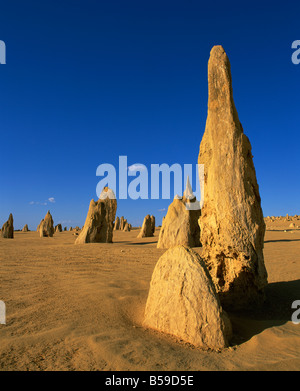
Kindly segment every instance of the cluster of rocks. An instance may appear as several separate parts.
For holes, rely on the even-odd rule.
[[[126,231],[127,232],[131,231],[132,227],[133,226],[129,223],[128,222],[126,218],[125,220],[123,215],[121,218],[117,217],[116,218],[114,224],[114,230]]]
[[[300,220],[300,216],[299,215],[289,216],[288,214],[285,216],[268,216],[264,218],[264,219],[266,223],[268,222],[283,221],[287,222],[288,221],[298,221]]]
[[[184,198],[176,197],[170,206],[167,215],[163,221],[158,244],[162,248],[169,248],[157,262],[152,277],[145,310],[144,325],[175,336],[196,346],[217,349],[228,346],[232,333],[231,322],[225,310],[245,309],[254,304],[261,304],[264,298],[264,289],[267,284],[267,272],[265,267],[263,253],[265,225],[250,143],[242,128],[233,99],[230,63],[222,46],[215,46],[211,51],[208,67],[208,111],[205,131],[200,146],[198,164],[204,164],[204,177],[200,179],[201,190],[204,190],[204,201],[201,211],[186,207],[197,201],[192,198],[187,201],[187,194],[191,194],[188,184]],[[201,244],[203,248],[201,257],[191,248]]]
[[[216,349],[228,347],[232,334],[232,327],[227,311],[243,309],[262,303],[264,299],[264,289],[267,284],[267,273],[264,262],[263,248],[266,225],[264,221],[276,221],[276,217],[263,217],[259,192],[249,139],[244,133],[233,99],[231,72],[229,60],[222,46],[214,46],[211,51],[208,66],[208,112],[205,130],[200,146],[198,164],[204,165],[204,177],[200,179],[201,190],[203,189],[204,200],[202,208],[193,193],[188,178],[186,189],[182,197],[176,196],[169,207],[160,231],[157,247],[168,250],[160,257],[154,269],[145,310],[144,325],[175,336],[198,347]],[[131,226],[123,216],[116,218],[117,202],[112,190],[105,186],[98,201],[91,200],[85,223],[74,244],[91,243],[112,243],[114,230],[130,231]],[[52,217],[49,211],[37,228],[41,237],[51,237],[54,233],[63,231],[60,223],[54,227]],[[155,216],[146,215],[137,238],[153,237],[155,232]],[[13,237],[13,218],[12,214],[3,226],[1,232],[3,237]],[[202,246],[201,257],[192,247]],[[287,215],[285,219],[291,222],[300,216],[291,217]]]

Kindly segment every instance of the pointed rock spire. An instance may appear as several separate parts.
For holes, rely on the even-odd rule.
[[[233,101],[231,72],[229,60],[222,46],[216,46],[212,48],[208,65],[208,112],[205,131],[200,147],[198,164],[204,164],[204,202],[200,219],[201,241],[203,248],[202,256],[206,263],[214,281],[222,303],[227,308],[232,309],[243,308],[254,302],[260,302],[263,297],[263,290],[267,282],[267,274],[264,263],[263,251],[265,227],[255,170],[252,158],[250,142],[244,133]]]
[[[191,200],[195,199],[195,195],[194,194],[190,183],[189,176],[187,176],[186,189],[185,189],[183,197],[187,200]]]

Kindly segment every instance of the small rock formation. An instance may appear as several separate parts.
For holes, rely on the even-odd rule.
[[[228,346],[232,333],[231,323],[225,311],[223,311],[211,277],[201,257],[190,248],[183,246],[176,246],[166,251],[159,259],[153,272],[150,288],[145,310],[144,325],[162,332],[174,335],[187,342],[197,347],[215,349],[223,348]]]
[[[64,227],[64,231],[67,231],[67,227]]]
[[[155,230],[155,216],[151,215],[151,220],[152,232],[154,236]]]
[[[211,274],[222,304],[227,309],[237,309],[244,308],[253,303],[258,304],[264,299],[264,288],[267,283],[267,274],[264,262],[263,250],[264,244],[265,224],[261,207],[261,202],[249,140],[243,131],[233,99],[231,73],[229,60],[222,46],[215,46],[211,51],[208,66],[208,85],[209,93],[207,122],[200,148],[198,164],[204,164],[204,181],[200,182],[201,188],[205,183],[204,192],[204,202],[199,220],[201,231],[201,241],[203,248],[202,256]]]
[[[119,217],[116,217],[115,223],[114,226],[114,230],[119,230],[120,228],[120,221]]]
[[[38,224],[37,228],[37,232],[40,232],[40,228],[44,220],[43,218],[39,224]]]
[[[295,228],[295,224],[293,223],[292,222],[289,226],[289,228]]]
[[[42,221],[39,229],[40,237],[53,237],[54,232],[54,228],[52,216],[51,217],[50,211],[48,211],[45,217]]]
[[[168,248],[180,245],[184,245],[190,247],[197,247],[201,246],[200,239],[200,229],[198,221],[201,214],[200,206],[195,197],[192,191],[188,177],[186,189],[182,198],[176,196],[168,209],[167,214],[163,219],[158,241],[157,248]],[[193,203],[198,208],[193,209]]]
[[[144,219],[142,227],[137,237],[137,238],[152,237],[153,237],[152,223],[150,215],[147,215]]]
[[[71,232],[73,229],[74,228],[70,226],[69,228],[69,232]]]
[[[124,228],[124,217],[122,216],[120,220],[119,230],[120,228],[121,232]]]
[[[2,227],[1,232],[3,238],[14,238],[14,232],[13,219],[13,215],[10,213],[8,220],[4,223]]]
[[[130,224],[126,222],[124,228],[124,230],[122,231],[129,232],[130,232],[131,228],[131,225]]]
[[[61,224],[57,224],[55,227],[55,232],[62,232],[62,225]]]
[[[116,198],[112,190],[107,187],[105,187],[101,193],[98,201],[91,200],[86,220],[83,229],[78,237],[75,242],[75,244],[90,243],[112,243],[113,233],[113,221],[114,223],[117,207],[117,203]]]
[[[23,226],[22,232],[29,232],[29,229],[27,224],[25,224],[24,228]]]

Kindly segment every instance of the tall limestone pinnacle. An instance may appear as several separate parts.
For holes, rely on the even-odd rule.
[[[211,51],[208,66],[208,112],[205,131],[200,147],[198,164],[204,164],[204,201],[199,222],[201,230],[201,241],[203,248],[202,256],[213,278],[223,306],[228,309],[244,308],[250,304],[261,302],[264,296],[264,288],[267,283],[267,274],[264,262],[263,252],[265,228],[258,186],[252,156],[250,143],[243,131],[233,99],[231,72],[229,60],[222,46],[214,46]]]

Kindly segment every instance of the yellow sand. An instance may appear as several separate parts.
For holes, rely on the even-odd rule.
[[[53,238],[40,238],[37,232],[15,232],[15,239],[0,239],[0,299],[7,304],[7,325],[0,325],[0,370],[300,370],[300,325],[291,323],[291,305],[294,300],[300,300],[300,229],[288,229],[290,222],[268,223],[268,229],[265,240],[265,261],[269,276],[266,305],[262,311],[230,314],[234,329],[233,346],[221,352],[204,351],[154,331],[144,329],[141,325],[151,277],[156,261],[165,250],[156,248],[158,229],[154,238],[136,238],[139,230],[128,232],[114,231],[114,244],[99,244],[73,245],[76,238],[72,232],[56,233]]]

